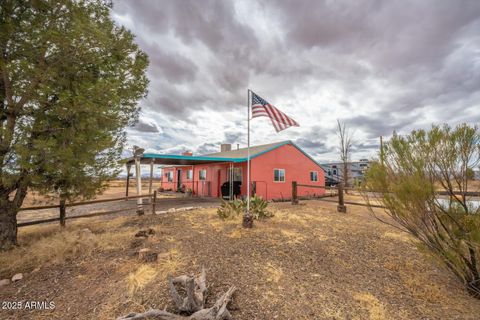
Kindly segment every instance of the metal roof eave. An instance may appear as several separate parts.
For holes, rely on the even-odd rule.
[[[147,153],[142,155],[141,159],[141,163],[147,164],[151,163],[151,159],[158,160],[160,161],[154,161],[155,164],[178,165],[191,165],[211,163],[231,162],[236,163],[246,162],[248,158],[232,158],[220,157],[198,156],[187,156],[181,155],[161,154]],[[287,140],[272,147],[268,149],[251,156],[250,158],[251,160],[264,154],[274,150],[285,145],[289,144],[296,148],[320,168],[325,171],[325,169],[315,160],[291,140]],[[134,161],[134,157],[126,159],[127,164],[132,164]]]
[[[246,159],[240,158],[227,158],[219,157],[197,156],[171,155],[172,154],[160,154],[146,153],[141,156],[140,161],[143,164],[148,164],[152,162],[152,159],[155,164],[178,165],[192,165],[212,163],[231,162],[237,163],[246,161]],[[127,164],[132,164],[134,161],[134,157],[126,159]]]

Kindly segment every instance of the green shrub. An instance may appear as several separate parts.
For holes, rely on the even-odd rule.
[[[222,205],[218,208],[217,213],[220,218],[224,220],[231,219],[233,219],[239,215],[243,212],[244,205],[243,201],[235,199],[236,200],[230,201],[226,201],[222,200]]]
[[[480,209],[466,192],[475,191],[474,186],[469,184],[471,173],[468,168],[477,166],[480,162],[480,131],[478,127],[463,124],[451,129],[448,125],[439,126],[435,125],[429,130],[416,130],[407,135],[400,135],[394,132],[390,140],[382,148],[379,162],[373,162],[366,175],[363,194],[368,203],[380,204],[387,208],[385,212],[396,222],[395,226],[413,235],[453,273],[475,297],[480,298]],[[376,218],[388,224],[392,223],[377,215]],[[438,192],[449,195],[449,197],[441,197]]]
[[[267,209],[268,205],[267,201],[260,197],[255,196],[250,199],[250,211],[254,219],[261,219],[273,217],[273,213],[268,210]],[[246,208],[246,204],[245,202],[245,206]]]
[[[217,213],[220,218],[224,220],[233,219],[246,211],[247,204],[246,200],[236,199],[232,201],[226,201],[222,200],[222,205],[218,208]],[[272,217],[273,213],[267,210],[268,202],[260,197],[255,196],[250,199],[250,212],[254,219],[262,219]]]

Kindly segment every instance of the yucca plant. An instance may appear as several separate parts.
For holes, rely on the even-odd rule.
[[[223,220],[232,219],[238,216],[244,212],[247,208],[247,204],[246,200],[236,199],[232,201],[226,201],[222,200],[222,204],[217,211],[218,216]],[[255,196],[250,199],[250,213],[254,219],[260,219],[272,217],[274,214],[267,210],[268,205],[267,201],[260,197]]]
[[[217,211],[218,216],[223,220],[232,219],[240,215],[243,211],[245,205],[243,201],[235,199],[235,200],[231,201],[227,201],[223,200],[220,206]]]
[[[250,199],[250,212],[252,215],[254,219],[261,219],[268,218],[273,216],[273,213],[268,210],[267,211],[268,203],[268,202],[261,197],[260,197],[255,196]]]

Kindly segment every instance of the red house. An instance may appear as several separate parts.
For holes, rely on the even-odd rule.
[[[222,197],[222,190],[224,198],[232,195],[243,196],[247,195],[247,148],[231,150],[231,145],[223,144],[220,152],[199,156],[194,156],[190,153],[178,155],[143,154],[141,163],[147,163],[150,158],[152,163],[170,165],[163,168],[161,184],[165,190],[174,190],[191,191],[194,195],[203,196]],[[324,186],[325,181],[324,171],[318,163],[291,141],[285,141],[250,147],[250,162],[252,193],[269,200],[274,199],[286,199],[291,198],[291,191],[292,181],[296,181],[300,184],[306,184]],[[316,196],[324,194],[324,189],[300,187],[298,191],[298,196]]]

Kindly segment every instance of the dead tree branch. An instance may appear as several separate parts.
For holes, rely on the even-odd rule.
[[[236,290],[235,286],[230,287],[223,295],[219,297],[213,306],[209,308],[205,308],[205,301],[207,289],[206,280],[206,273],[204,267],[198,277],[182,275],[174,278],[169,275],[168,282],[171,296],[179,312],[192,314],[188,316],[184,316],[171,313],[164,310],[152,309],[143,313],[130,313],[124,316],[117,318],[117,320],[135,320],[152,318],[162,320],[231,320],[232,316],[228,310],[227,306]],[[176,289],[175,284],[184,286],[187,294],[183,299]]]

